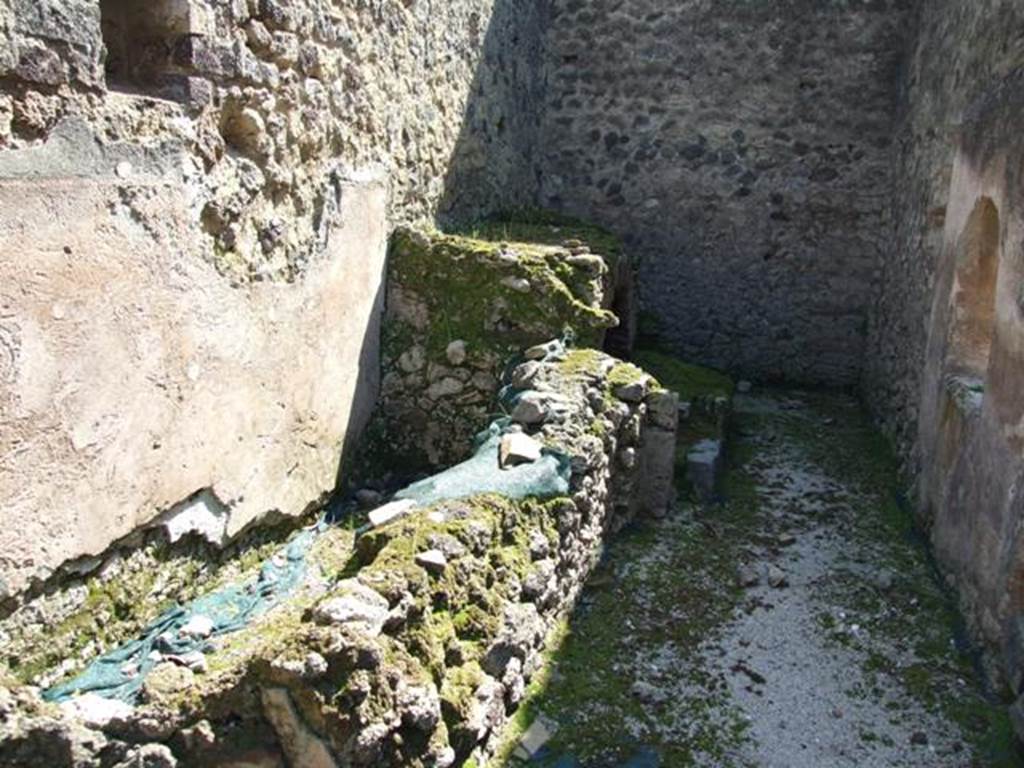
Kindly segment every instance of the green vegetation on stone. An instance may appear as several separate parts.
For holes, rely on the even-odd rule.
[[[475,239],[497,242],[533,243],[561,247],[566,241],[577,240],[589,247],[592,252],[604,257],[613,267],[622,254],[622,243],[618,237],[604,229],[567,215],[541,209],[522,209],[500,214],[475,222],[469,226],[453,229],[451,234],[459,234]]]
[[[654,349],[640,348],[634,354],[633,359],[635,363],[656,377],[663,386],[678,393],[681,400],[691,402],[706,398],[731,397],[734,390],[734,382],[725,374],[715,370],[685,362],[673,356]]]
[[[589,276],[576,269],[566,274],[563,257],[550,247],[532,242],[499,243],[454,235],[428,235],[408,230],[398,230],[393,237],[390,267],[394,284],[409,289],[426,308],[430,326],[425,329],[428,357],[437,359],[452,340],[464,340],[470,353],[486,350],[504,360],[531,344],[548,339],[553,329],[571,330],[580,346],[591,346],[605,329],[615,326],[614,314],[595,306],[585,283],[596,281],[590,292],[599,294],[601,275]],[[392,354],[401,353],[401,338],[412,334],[392,317],[384,342]],[[525,280],[522,290],[514,284]]]

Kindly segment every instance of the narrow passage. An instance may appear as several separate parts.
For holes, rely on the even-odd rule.
[[[1018,766],[1009,727],[998,701],[984,690],[953,606],[936,579],[924,547],[896,493],[896,473],[888,451],[852,398],[795,391],[757,391],[736,397],[729,444],[730,462],[720,502],[702,507],[684,500],[666,520],[640,522],[617,537],[552,651],[548,670],[532,684],[527,701],[510,728],[496,764],[596,768],[646,768],[696,766],[756,766],[760,768],[819,768],[823,766]]]

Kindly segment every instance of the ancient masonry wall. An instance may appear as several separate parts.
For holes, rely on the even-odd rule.
[[[270,511],[298,515],[333,488],[344,445],[365,423],[378,391],[378,341],[387,235],[397,222],[468,217],[534,202],[536,183],[531,157],[542,82],[536,70],[543,18],[533,0],[332,3],[325,0],[152,0],[0,0],[0,408],[4,421],[0,444],[0,597],[43,583],[65,562],[86,573],[107,545],[171,509],[175,536],[196,528],[217,542]]]
[[[878,258],[887,246],[892,121],[903,37],[909,18],[907,0],[859,2],[805,0],[765,3],[747,1],[557,0],[548,37],[550,87],[544,116],[542,202],[612,228],[641,259],[640,284],[644,308],[659,319],[661,339],[686,358],[749,376],[845,384],[857,383],[863,362],[867,310],[877,283]]]
[[[1017,3],[925,3],[908,61],[901,106],[898,159],[893,197],[894,236],[883,260],[884,277],[873,313],[865,385],[868,402],[895,441],[916,491],[916,504],[933,543],[938,562],[957,590],[963,610],[976,636],[991,650],[992,677],[1006,677],[1016,694],[1024,693],[1024,541],[1020,534],[1024,503],[1019,491],[1024,473],[1024,269],[1020,256],[1024,236],[1021,191],[1024,145],[1018,132],[1024,110],[1024,42],[1020,37],[1024,12]],[[1024,697],[1014,707],[1016,727],[1024,734]]]
[[[941,249],[957,141],[956,129],[968,108],[1022,62],[1021,44],[1015,32],[1023,21],[1019,7],[997,0],[966,3],[945,1],[928,5],[915,22],[916,34],[908,53],[900,101],[893,183],[893,236],[883,244],[882,275],[872,313],[864,382],[869,406],[894,440],[912,475],[919,470],[915,460],[920,394],[938,257]]]
[[[5,765],[30,767],[45,756],[51,765],[227,765],[408,766],[485,765],[533,675],[542,667],[544,641],[571,607],[602,552],[604,542],[637,514],[664,515],[671,500],[679,400],[639,369],[594,350],[580,349],[525,363],[508,377],[533,405],[513,412],[518,437],[564,454],[573,469],[566,496],[517,501],[491,494],[444,501],[410,511],[357,537],[341,525],[324,531],[307,554],[306,578],[288,599],[237,633],[212,639],[197,673],[167,658],[149,673],[137,708],[88,695],[58,706],[40,703],[34,689],[0,690],[0,755]]]

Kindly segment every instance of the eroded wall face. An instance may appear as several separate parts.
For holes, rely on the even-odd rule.
[[[752,376],[840,384],[856,382],[863,363],[866,314],[876,282],[879,257],[889,245],[886,230],[890,183],[891,135],[902,41],[909,18],[906,2],[784,2],[628,0],[624,2],[557,0],[549,37],[550,91],[544,120],[542,200],[615,229],[642,258],[640,284],[644,308],[660,319],[660,337],[684,357]]]
[[[894,238],[884,261],[884,278],[873,315],[866,378],[868,402],[892,435],[916,487],[921,520],[929,532],[938,563],[957,591],[968,622],[990,652],[993,677],[1006,676],[1017,694],[1024,683],[1024,585],[1024,543],[1019,532],[1024,509],[1019,489],[1024,478],[1024,411],[1021,383],[1024,379],[1024,269],[1020,256],[1024,235],[1024,201],[1021,190],[1024,149],[1019,130],[1024,114],[1024,84],[1017,70],[1024,54],[1019,32],[1024,24],[1024,8],[1005,2],[943,3],[926,5],[908,63],[900,126],[900,151],[894,188]]]
[[[395,223],[471,216],[533,202],[536,183],[530,157],[541,79],[529,65],[540,45],[541,13],[533,0],[461,0],[445,3],[335,3],[324,0],[153,0],[3,0],[0,4],[0,449],[0,577],[5,595],[44,579],[69,560],[101,554],[107,545],[172,509],[212,539],[227,537],[270,512],[300,514],[333,488],[344,444],[358,433],[376,397],[383,268],[388,234]],[[192,507],[175,505],[204,490]],[[98,564],[79,560],[78,571]]]
[[[869,406],[894,440],[912,475],[921,469],[915,457],[920,394],[938,258],[942,248],[952,169],[956,155],[956,127],[966,110],[1022,61],[1024,46],[1018,33],[1024,21],[1024,8],[1002,0],[981,0],[969,3],[943,0],[928,3],[914,24],[915,36],[909,48],[901,97],[892,188],[893,235],[883,243],[882,276],[872,311],[864,382]]]

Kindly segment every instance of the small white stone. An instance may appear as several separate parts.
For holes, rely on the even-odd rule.
[[[528,293],[531,289],[531,284],[528,279],[514,276],[509,276],[500,281],[502,285],[520,293]]]
[[[195,615],[184,625],[179,630],[180,634],[188,636],[204,638],[209,637],[212,633],[215,626],[214,622],[210,617],[203,615]]]
[[[454,366],[458,366],[463,364],[467,357],[466,342],[462,340],[456,340],[447,345],[446,352],[446,357],[449,363]]]
[[[374,636],[379,635],[388,616],[389,604],[383,596],[354,579],[350,579],[339,583],[336,596],[328,598],[316,606],[313,611],[313,619],[321,625],[338,624],[353,624]]]
[[[444,571],[447,565],[447,559],[442,551],[435,549],[416,554],[415,562],[426,570],[433,573],[440,573]]]
[[[406,516],[415,508],[416,502],[410,499],[402,499],[393,501],[378,508],[369,513],[369,521],[372,527],[376,528]]]
[[[766,577],[769,584],[772,588],[780,589],[788,586],[788,579],[784,571],[773,564],[769,564],[766,569]]]
[[[207,672],[209,668],[208,660],[204,654],[200,651],[193,651],[183,655],[167,657],[172,661],[186,667],[192,671],[199,674],[203,674]]]
[[[459,394],[465,389],[465,384],[461,381],[453,377],[445,377],[435,382],[428,388],[427,395],[430,399],[435,400]]]
[[[95,693],[89,692],[66,701],[61,705],[62,709],[70,715],[82,720],[86,725],[97,728],[101,728],[107,725],[114,719],[128,719],[134,710],[132,706],[119,700],[105,698]]]
[[[547,419],[548,413],[547,401],[541,393],[533,391],[527,391],[517,401],[512,411],[511,418],[518,423],[528,425],[539,424]]]
[[[520,464],[535,462],[541,458],[542,447],[540,443],[533,438],[521,432],[514,432],[503,435],[499,444],[499,468],[506,469]]]
[[[133,168],[132,164],[127,161],[121,161],[116,165],[115,172],[118,177],[124,179],[128,177],[132,174]]]

